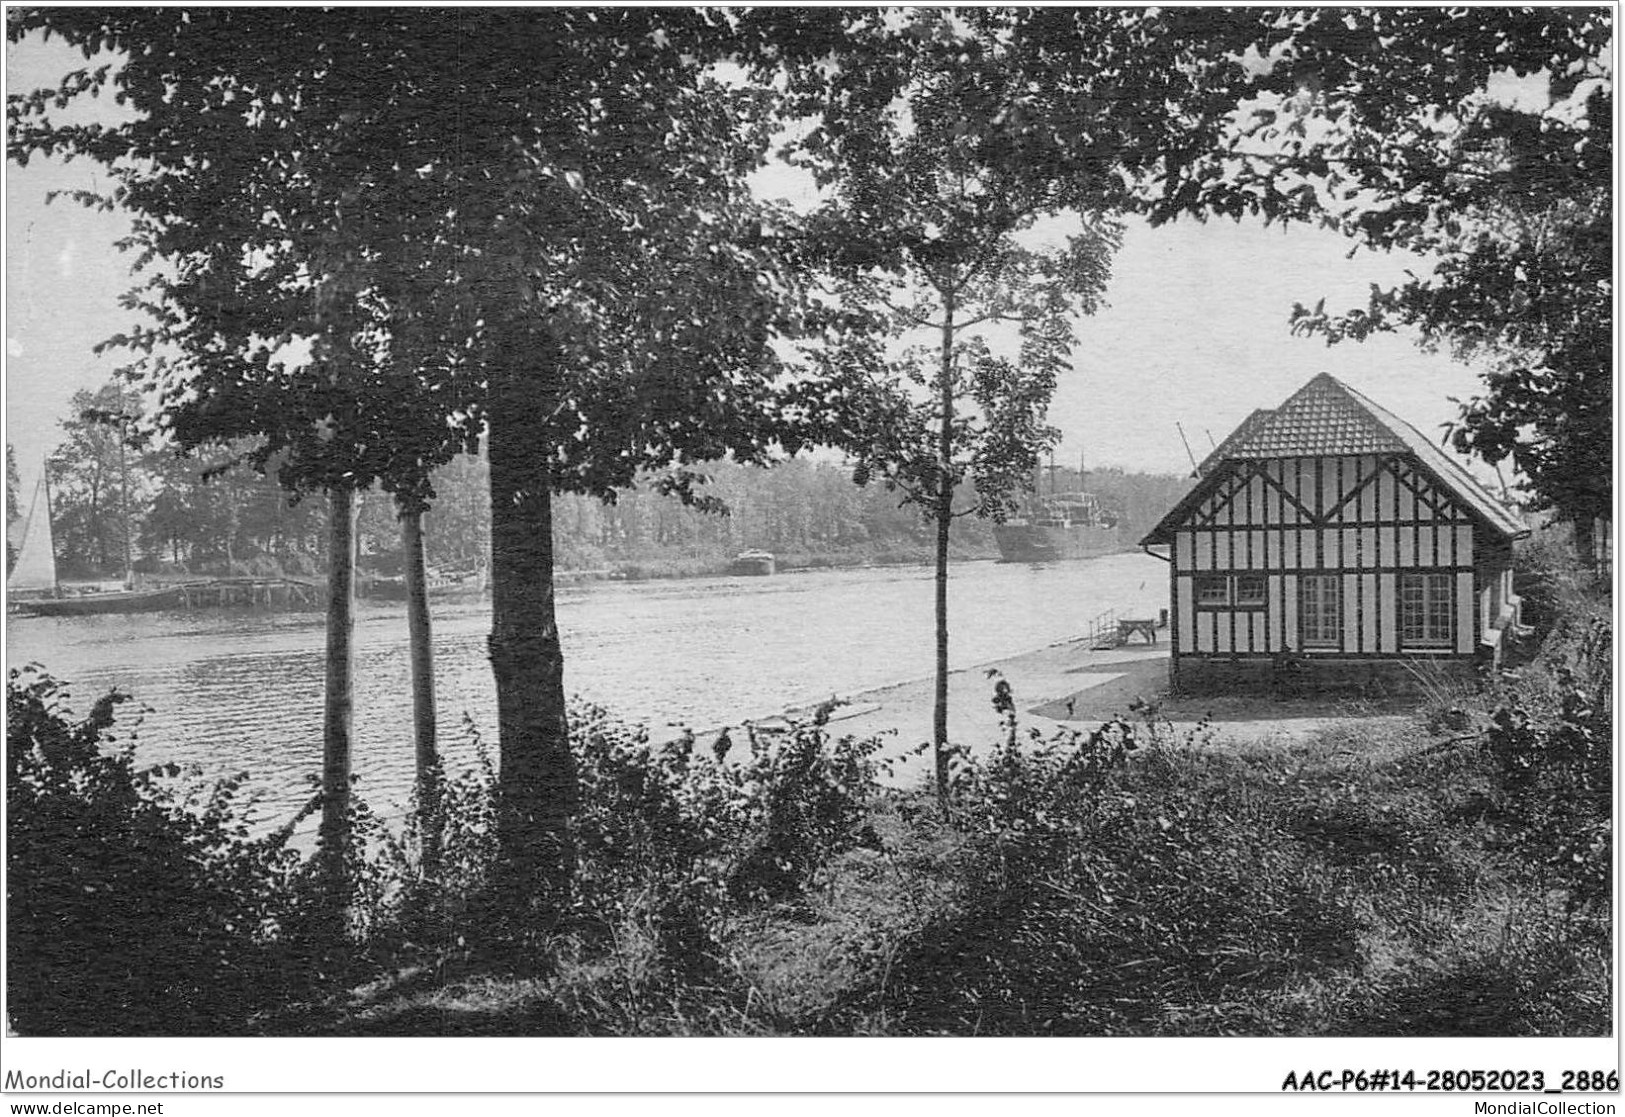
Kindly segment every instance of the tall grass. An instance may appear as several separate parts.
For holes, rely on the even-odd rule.
[[[1031,756],[1016,798],[997,792],[972,802],[952,823],[964,842],[951,861],[929,867],[951,886],[932,917],[900,934],[862,978],[831,992],[825,1010],[800,1024],[806,1030],[846,1034],[1155,1035],[1450,1035],[1605,1034],[1609,1027],[1609,930],[1604,906],[1564,902],[1579,894],[1530,855],[1521,824],[1483,809],[1497,788],[1494,763],[1470,744],[1439,751],[1421,726],[1384,731],[1350,725],[1289,748],[1234,746],[1220,751],[1194,748],[1142,731],[1134,748],[1086,796],[1062,792],[1063,781],[1024,778],[1050,762]]]

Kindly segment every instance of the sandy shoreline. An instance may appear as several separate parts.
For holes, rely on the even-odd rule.
[[[1411,717],[1416,700],[1356,701],[1341,697],[1279,697],[1266,693],[1169,697],[1167,643],[1134,643],[1097,651],[1082,637],[952,672],[949,681],[949,738],[974,748],[998,740],[1002,723],[991,705],[996,673],[1011,684],[1022,726],[1045,733],[1066,728],[1089,728],[1118,715],[1137,720],[1129,708],[1136,700],[1153,702],[1179,732],[1205,719],[1211,723],[1215,742],[1277,740],[1287,743],[1339,721]],[[834,710],[828,729],[837,736],[888,736],[881,757],[897,762],[897,777],[906,781],[923,776],[927,766],[910,754],[931,737],[934,681],[928,677],[844,695],[844,704]],[[783,722],[783,716],[762,722]]]
[[[1152,701],[1166,692],[1168,659],[1164,645],[1133,644],[1104,651],[1093,651],[1081,637],[950,673],[949,683],[949,729],[952,739],[970,742],[995,739],[1000,729],[1000,718],[991,705],[996,671],[1011,687],[1023,724],[1059,727],[1066,721],[1102,720],[1124,712],[1137,697]],[[852,705],[879,704],[877,710],[831,722],[836,732],[866,735],[893,731],[902,742],[917,744],[931,736],[935,680],[929,677],[853,694]],[[1049,707],[1069,700],[1073,702],[1071,715]]]

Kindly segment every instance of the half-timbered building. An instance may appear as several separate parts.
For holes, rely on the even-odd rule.
[[[1512,542],[1527,529],[1441,449],[1402,420],[1328,374],[1310,380],[1277,409],[1255,411],[1198,467],[1195,487],[1147,535],[1141,545],[1170,563],[1171,680],[1177,689],[1203,670],[1325,665],[1376,666],[1405,658],[1462,661],[1499,657],[1501,638],[1519,619],[1512,584]]]

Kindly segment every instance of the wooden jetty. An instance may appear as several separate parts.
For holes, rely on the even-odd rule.
[[[20,615],[45,616],[85,616],[212,608],[242,607],[287,610],[319,608],[323,604],[324,583],[290,578],[236,577],[147,586],[131,590],[60,592],[53,596],[10,598],[8,608]]]
[[[178,587],[180,592],[179,607],[187,609],[233,607],[253,607],[277,609],[319,608],[323,603],[324,586],[322,582],[290,578],[232,577],[197,583],[185,583]]]

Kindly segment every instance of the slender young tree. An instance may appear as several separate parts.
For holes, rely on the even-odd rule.
[[[325,915],[326,937],[335,942],[341,937],[351,897],[351,880],[345,863],[352,847],[351,810],[354,696],[353,669],[356,497],[352,488],[337,483],[328,489],[329,518],[328,580],[324,693],[324,738],[319,835],[320,872],[328,905]]]
[[[400,501],[399,508],[406,588],[417,795],[423,878],[432,881],[439,877],[442,824],[440,813],[440,760],[438,756],[432,635],[423,528],[424,508]]]
[[[935,606],[934,778],[939,797],[948,799],[949,540],[953,520],[971,514],[1003,518],[1058,434],[1044,419],[1059,377],[1072,366],[1073,318],[1092,313],[1100,303],[1121,231],[1115,222],[1088,209],[1093,199],[1077,182],[1059,181],[997,151],[1018,145],[1026,131],[1021,87],[1006,80],[1006,51],[997,39],[961,23],[954,13],[920,10],[902,17],[915,51],[893,58],[891,81],[847,100],[850,107],[812,132],[791,154],[820,177],[829,199],[810,222],[838,304],[851,308],[857,327],[820,359],[826,383],[847,382],[847,402],[857,406],[844,434],[861,482],[877,476],[919,506],[934,528]],[[1034,247],[1034,234],[1045,219],[1070,231],[1046,236],[1060,247]],[[960,496],[968,481],[974,485],[974,501]]]

